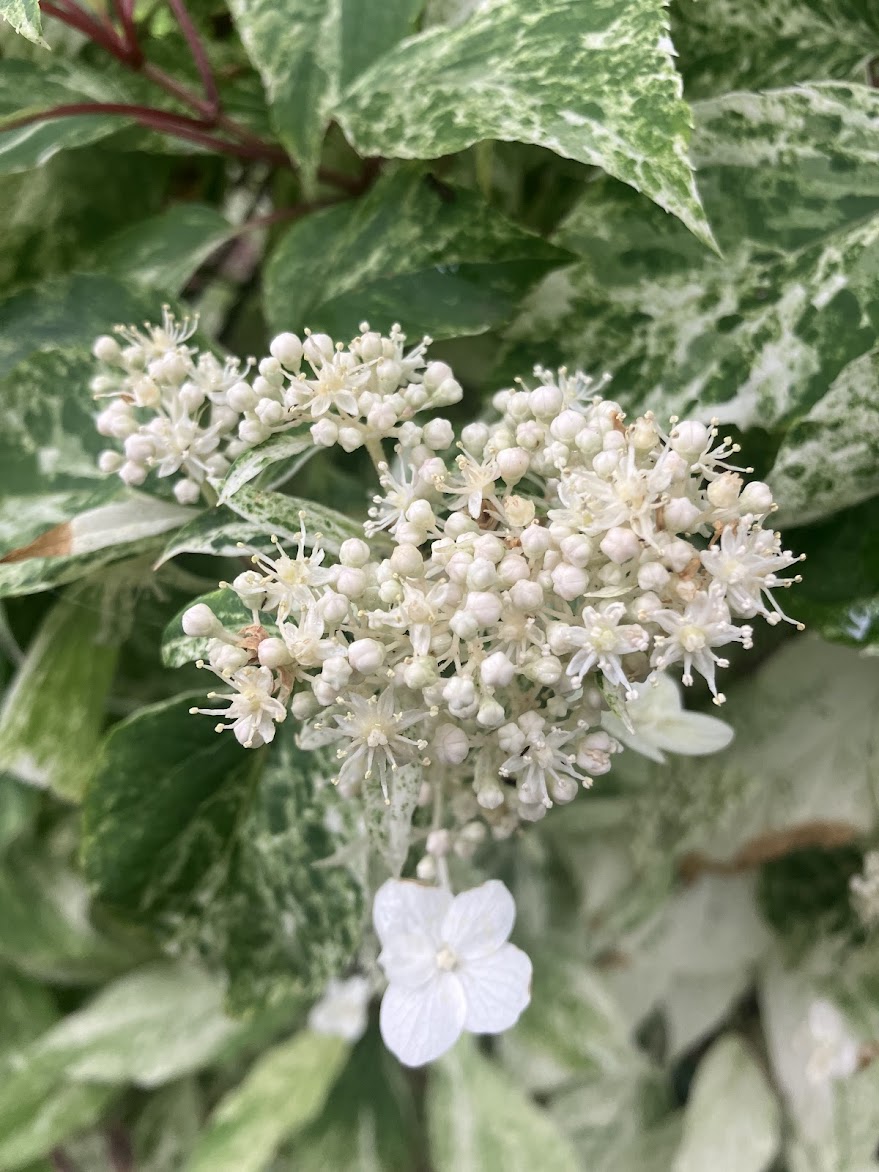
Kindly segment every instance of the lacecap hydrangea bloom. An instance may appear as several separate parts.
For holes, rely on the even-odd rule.
[[[264,431],[308,421],[315,444],[368,449],[379,485],[362,536],[347,539],[331,555],[304,515],[299,542],[262,554],[230,584],[253,619],[244,630],[228,630],[205,604],[192,607],[182,619],[186,634],[208,640],[204,664],[227,689],[204,709],[248,748],[271,741],[277,723],[292,715],[303,748],[329,748],[336,761],[334,784],[352,802],[379,793],[390,803],[402,770],[418,773],[430,831],[417,837],[416,876],[429,887],[408,889],[408,898],[434,925],[389,936],[378,895],[376,922],[388,986],[381,1018],[385,1039],[406,1062],[430,1061],[464,1029],[488,1030],[487,1021],[512,1023],[527,1001],[523,961],[491,976],[497,990],[510,980],[518,991],[493,1018],[483,989],[481,1015],[468,991],[470,952],[436,923],[451,912],[450,865],[569,802],[608,770],[623,741],[656,759],[664,752],[709,752],[724,746],[732,733],[721,720],[683,713],[673,674],[690,686],[701,675],[717,704],[724,702],[718,679],[729,645],[752,646],[752,620],[788,621],[773,593],[798,579],[779,576],[799,560],[764,523],[774,510],[770,489],[734,463],[738,447],[698,420],[662,422],[650,413],[631,419],[587,375],[536,369],[533,380],[495,394],[493,418],[470,423],[458,434],[442,416],[416,423],[414,415],[460,399],[461,389],[447,365],[426,361],[426,340],[409,353],[396,326],[387,339],[367,330],[343,349],[321,335],[277,337],[255,383]],[[426,1015],[424,1035],[406,1025]],[[500,885],[489,885],[497,902],[507,904]],[[405,985],[410,968],[420,984]],[[457,972],[458,986],[441,978]]]

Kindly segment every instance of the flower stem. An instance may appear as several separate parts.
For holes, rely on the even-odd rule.
[[[386,465],[386,461],[380,440],[372,436],[365,441],[365,447],[375,468],[377,475],[381,478],[381,465]]]

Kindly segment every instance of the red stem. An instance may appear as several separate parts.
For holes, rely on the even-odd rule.
[[[133,0],[113,0],[126,34],[122,40],[113,28],[94,19],[73,0],[39,0],[45,14],[79,30],[128,68],[140,73],[180,102],[201,115],[198,120],[145,107],[97,103],[62,106],[6,124],[6,128],[75,113],[123,113],[146,125],[234,156],[261,160],[295,168],[295,164],[284,149],[261,138],[222,111],[214,77],[201,41],[182,0],[169,0],[189,45],[205,87],[207,100],[152,63],[145,60],[138,41],[132,13]],[[367,168],[359,178],[325,167],[318,170],[320,180],[358,196],[369,186],[372,177]],[[212,138],[207,132],[215,128],[223,131],[237,142]]]
[[[144,58],[139,43],[137,32],[133,17],[134,7],[134,0],[113,0],[115,10],[124,34],[124,39],[128,49],[128,60],[135,69],[143,66]]]
[[[135,104],[119,103],[85,102],[65,104],[7,121],[0,125],[0,131],[10,130],[52,119],[72,116],[115,115],[127,117],[150,129],[171,134],[237,157],[289,163],[287,155],[280,147],[276,148],[268,144],[257,146],[252,144],[231,142],[213,137],[209,132],[203,121],[186,116]]]
[[[213,72],[205,48],[183,0],[169,0],[170,6],[176,17],[185,38],[202,81],[209,107],[215,114],[219,113],[221,106],[220,98]]]

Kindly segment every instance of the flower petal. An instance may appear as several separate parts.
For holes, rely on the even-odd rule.
[[[386,1046],[406,1066],[421,1066],[438,1058],[456,1042],[463,1030],[467,1005],[461,983],[456,974],[439,972],[434,980],[416,990],[407,989],[395,984],[389,985],[382,1001],[380,1013],[380,1030]]]
[[[627,747],[655,762],[662,764],[666,761],[665,755],[643,734],[631,732],[615,714],[605,710],[601,715],[601,725],[609,733]],[[652,738],[653,731],[651,727],[649,734]]]
[[[729,745],[734,735],[734,729],[721,719],[705,714],[682,711],[657,725],[651,730],[650,739],[658,748],[682,755],[705,755],[720,751]]]
[[[532,962],[523,951],[511,944],[505,944],[491,956],[470,961],[460,966],[457,973],[467,1000],[465,1028],[473,1033],[499,1033],[513,1026],[531,1000]]]
[[[382,950],[378,958],[388,980],[405,988],[414,989],[426,983],[437,971],[436,957],[437,949],[436,942],[423,933],[405,933],[391,937]]]
[[[509,937],[515,918],[515,903],[509,891],[500,880],[490,880],[477,887],[456,896],[449,907],[442,925],[441,933],[443,942],[447,943],[459,958],[466,960],[488,956],[500,948]]]
[[[380,941],[384,947],[396,936],[411,933],[427,935],[439,941],[439,927],[452,899],[450,893],[444,889],[426,886],[412,881],[387,880],[376,894],[373,907],[373,922]]]

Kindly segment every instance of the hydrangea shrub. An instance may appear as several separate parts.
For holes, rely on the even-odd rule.
[[[288,1169],[867,1172],[879,1145],[879,769],[876,758],[879,236],[879,21],[863,2],[694,5],[683,0],[344,0],[197,0],[94,8],[79,0],[0,0],[0,178],[9,211],[0,278],[0,1056],[0,1172],[284,1172]]]

